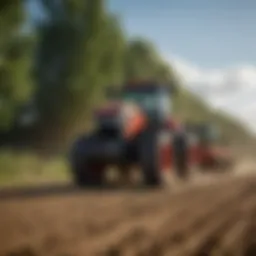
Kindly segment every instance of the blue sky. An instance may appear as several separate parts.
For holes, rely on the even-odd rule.
[[[182,57],[204,67],[214,68],[250,62],[256,65],[256,52],[255,48],[256,42],[256,0],[136,0],[105,0],[108,4],[109,9],[118,14],[122,17],[122,22],[129,35],[141,35],[149,38],[154,42],[164,55],[173,55]],[[29,6],[35,17],[40,17],[42,13],[35,0],[27,0],[31,3]]]
[[[138,34],[146,36],[154,41],[164,54],[181,56],[200,65],[207,67],[225,67],[235,63],[243,63],[250,62],[256,64],[256,52],[255,48],[256,42],[256,1],[240,0],[174,0],[143,0],[139,1],[131,0],[109,0],[111,10],[121,14],[125,26],[130,35]]]

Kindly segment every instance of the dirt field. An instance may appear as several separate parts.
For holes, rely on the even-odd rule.
[[[172,256],[235,255],[256,256],[256,176],[247,177],[226,178],[219,182],[209,182],[210,178],[205,180],[200,187],[195,181],[193,185],[182,185],[177,190],[138,191],[125,190],[119,191],[77,191],[68,186],[39,189],[0,194],[0,256],[7,256],[87,256],[99,255],[114,256],[122,255],[127,256]]]

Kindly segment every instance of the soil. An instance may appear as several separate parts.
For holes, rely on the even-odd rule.
[[[127,189],[92,191],[83,191],[75,189],[70,185],[56,186],[0,192],[0,256],[7,256],[103,256],[177,256],[235,255],[256,256],[256,179],[255,175],[242,177],[238,176],[225,178],[209,182],[209,178],[204,181],[194,182],[193,185],[179,184],[179,189],[168,190],[164,189],[151,190],[141,189]]]

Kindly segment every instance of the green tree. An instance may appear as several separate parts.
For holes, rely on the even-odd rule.
[[[0,6],[0,130],[7,130],[11,129],[15,121],[20,108],[30,97],[33,89],[32,82],[30,78],[31,52],[31,39],[25,36],[21,32],[25,15],[24,8],[21,1],[15,0],[11,0],[9,1],[1,1]]]
[[[135,39],[130,41],[127,47],[126,55],[125,60],[125,76],[127,80],[132,79],[152,79],[169,84],[172,88],[177,89],[179,86],[179,82],[176,75],[171,66],[166,63],[158,52],[154,45],[150,42],[144,39]]]
[[[74,128],[87,120],[87,118],[96,102],[103,98],[103,89],[105,85],[120,82],[123,75],[123,57],[125,49],[125,41],[122,29],[119,24],[115,16],[111,15],[105,11],[104,5],[102,0],[86,1],[80,0],[58,1],[41,0],[46,12],[48,18],[46,22],[38,28],[39,36],[34,74],[38,85],[36,100],[37,106],[41,115],[41,119],[42,123],[41,128],[44,133],[56,133],[53,131],[62,127],[62,133],[71,133]]]
[[[24,18],[24,11],[22,3],[22,1],[18,0],[1,0],[0,3],[0,54],[2,55],[6,48],[6,46],[13,41],[14,38],[16,38],[18,31],[19,33],[20,26]]]
[[[87,102],[90,98],[90,94],[97,81],[97,71],[100,53],[99,48],[99,33],[101,28],[103,7],[101,0],[91,1],[72,1],[60,2],[59,4],[55,1],[42,0],[49,17],[49,21],[40,28],[40,43],[39,41],[36,69],[35,73],[38,80],[39,87],[38,94],[38,104],[44,120],[54,121],[58,122],[63,119],[69,119],[74,109],[74,105],[78,105],[85,101]]]

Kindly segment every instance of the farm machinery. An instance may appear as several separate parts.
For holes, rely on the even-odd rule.
[[[73,177],[76,184],[81,187],[91,187],[104,185],[104,174],[107,167],[115,165],[120,173],[124,174],[128,173],[132,166],[138,166],[142,175],[144,184],[150,186],[160,186],[163,182],[163,173],[172,172],[181,179],[187,179],[189,167],[188,160],[188,141],[181,124],[172,118],[171,106],[173,91],[170,87],[156,82],[149,81],[145,82],[128,83],[114,92],[109,93],[109,98],[106,104],[95,110],[95,128],[91,133],[80,136],[75,142],[71,150],[70,159]]]
[[[197,141],[195,150],[194,148],[196,165],[203,171],[224,171],[231,170],[233,166],[234,162],[231,153],[229,149],[223,145],[219,144],[220,134],[221,136],[219,129],[215,126],[208,123],[199,123],[197,124],[190,124],[187,130],[187,132],[194,135]]]

